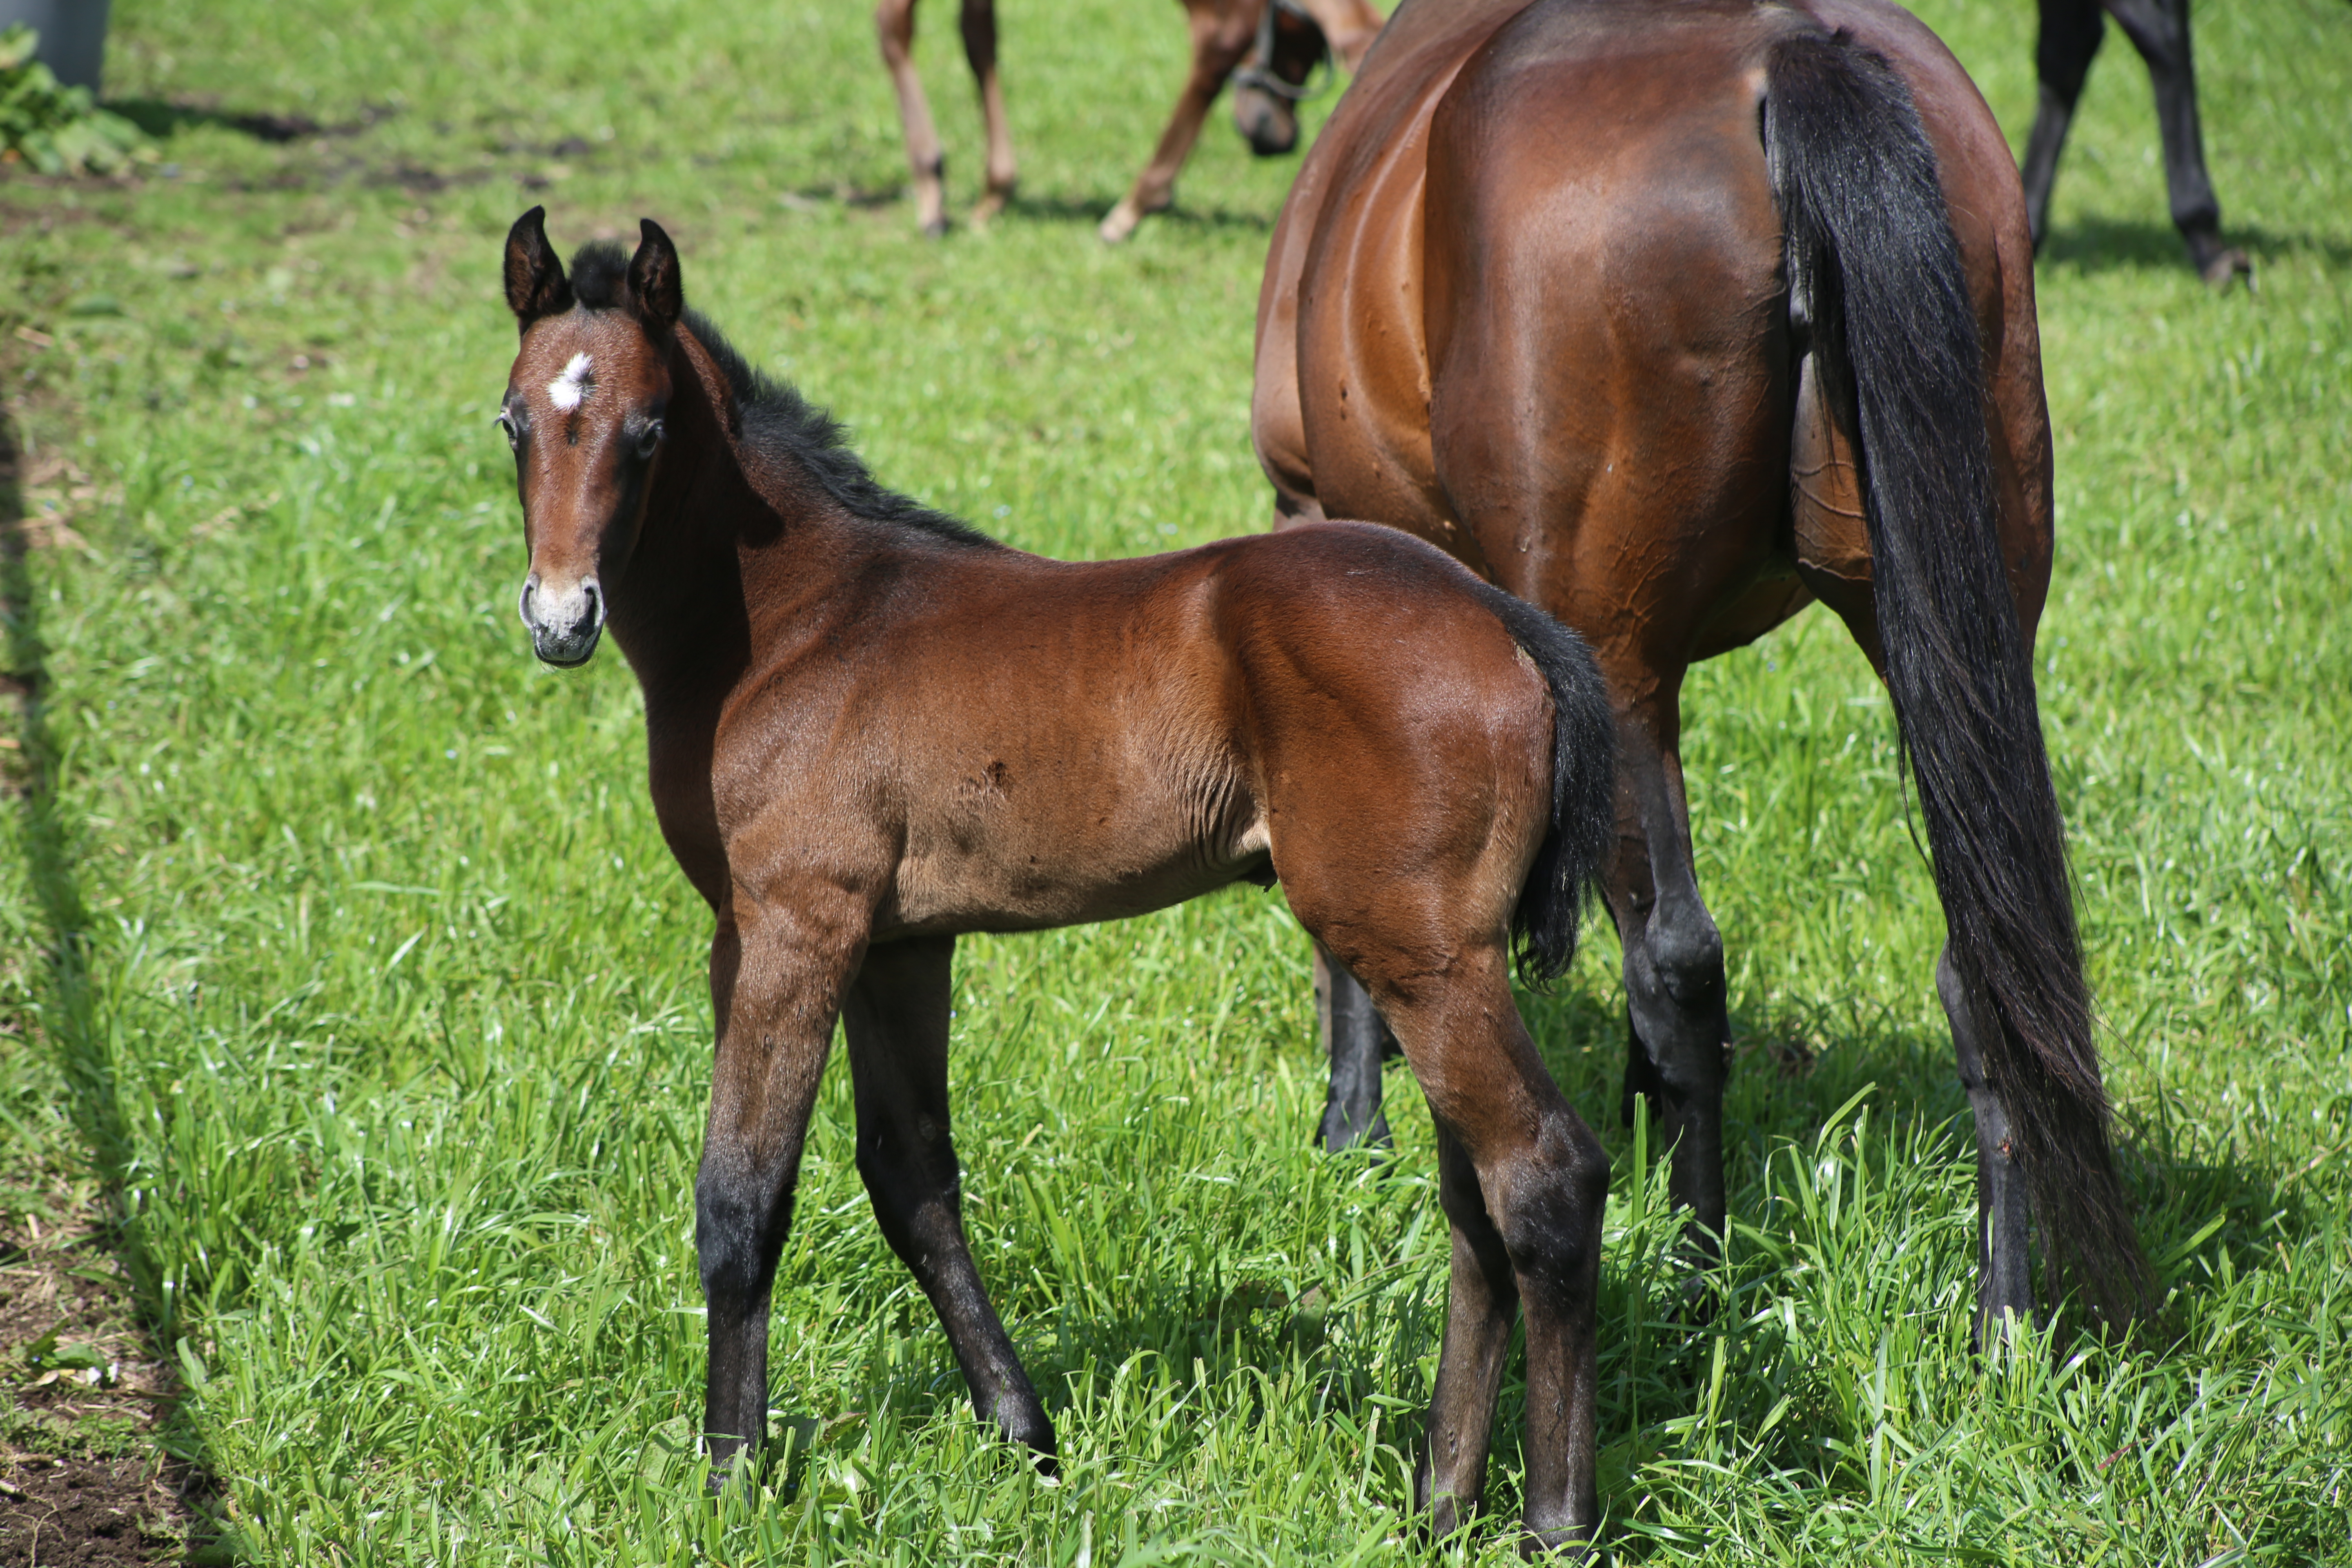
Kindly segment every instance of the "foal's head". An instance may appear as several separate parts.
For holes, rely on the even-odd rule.
[[[667,354],[683,305],[676,249],[658,225],[643,220],[641,245],[623,269],[617,250],[585,249],[573,258],[577,279],[569,279],[545,237],[542,208],[535,207],[515,223],[507,241],[504,268],[508,300],[520,326],[521,341],[498,420],[515,452],[530,562],[518,608],[541,660],[560,666],[578,666],[594,652],[606,616],[606,584],[624,572],[635,544],[653,472],[660,460],[671,382]]]

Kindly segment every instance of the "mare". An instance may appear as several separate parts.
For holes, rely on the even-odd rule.
[[[1101,224],[1098,234],[1108,243],[1124,240],[1145,216],[1171,205],[1174,184],[1218,92],[1255,46],[1259,55],[1236,93],[1236,123],[1261,156],[1286,153],[1296,144],[1296,122],[1290,100],[1328,51],[1335,51],[1353,69],[1382,23],[1367,0],[1182,0],[1192,43],[1192,68],[1153,153],[1130,190]],[[941,237],[947,230],[943,184],[944,156],[912,58],[916,0],[878,0],[875,18],[884,61],[892,78],[913,176],[919,223],[926,234]],[[994,0],[961,0],[961,23],[965,51],[980,93],[986,135],[985,193],[972,214],[974,225],[984,225],[1005,205],[1016,184],[1016,163],[997,69]]]
[[[1139,914],[1239,880],[1281,881],[1296,915],[1377,997],[1432,1104],[1453,1254],[1448,1316],[1417,1494],[1449,1531],[1483,1464],[1515,1313],[1524,1306],[1528,1373],[1527,1529],[1539,1543],[1583,1540],[1593,1527],[1596,1298],[1607,1156],[1548,1076],[1515,1007],[1507,973],[1559,973],[1607,847],[1614,741],[1601,679],[1578,637],[1421,542],[1370,524],[1329,524],[1138,560],[1073,565],[1011,550],[878,486],[824,415],[754,373],[682,299],[677,251],[651,221],[634,256],[592,245],[564,272],[534,207],[509,233],[504,279],[521,336],[499,417],[514,447],[530,562],[519,608],[541,660],[582,664],[608,625],[643,687],[656,818],[680,866],[711,908],[716,1060],[695,1205],[709,1350],[706,1431],[714,1460],[736,1459],[765,1436],[769,1303],[810,1113],[837,1018],[846,1026],[860,1169],[882,1231],[939,1311],[982,1422],[1052,1462],[1054,1429],[983,1288],[962,1231],[946,1084],[952,952],[958,932],[1029,930]]]
[[[2039,101],[2021,169],[2030,225],[2036,247],[2046,238],[2048,211],[2060,153],[2092,61],[2105,37],[2105,14],[2112,14],[2147,67],[2153,86],[2172,220],[2189,248],[2192,263],[2208,284],[2223,289],[2240,273],[2251,275],[2252,264],[2242,250],[2226,246],[2219,236],[2220,208],[2205,165],[2190,46],[2189,0],[2040,0],[2037,52]]]
[[[1411,0],[1399,9],[1306,160],[1276,229],[1259,303],[1253,433],[1282,524],[1345,514],[1405,528],[1584,634],[1606,674],[1618,726],[1617,834],[1605,899],[1622,942],[1630,1043],[1622,1113],[1641,1095],[1664,1116],[1672,1193],[1702,1254],[1723,1235],[1722,1106],[1729,1042],[1723,944],[1695,879],[1679,746],[1679,691],[1690,664],[1747,643],[1818,598],[1842,618],[1890,690],[1948,927],[1936,980],[1977,1127],[1979,1344],[2034,1308],[2027,1241],[2037,1214],[2049,1265],[2112,1322],[2137,1313],[2151,1290],[2118,1175],[2030,659],[2052,563],[2051,459],[2024,205],[2007,146],[1972,82],[1923,24],[1883,0]],[[1318,955],[1333,1079],[1322,1132],[1334,1147],[1380,1136],[1381,1022],[1339,955]]]

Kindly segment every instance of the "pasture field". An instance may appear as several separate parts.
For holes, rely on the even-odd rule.
[[[497,274],[505,226],[538,200],[562,248],[655,215],[680,241],[688,291],[753,359],[843,415],[882,479],[1032,550],[1091,557],[1171,548],[1265,525],[1268,507],[1245,433],[1252,310],[1268,229],[1296,161],[1252,164],[1219,111],[1168,216],[1110,251],[1092,233],[1148,150],[1183,68],[1175,5],[1004,0],[1003,47],[1023,195],[995,227],[930,245],[913,235],[895,117],[863,4],[118,0],[108,97],[160,133],[161,161],[123,183],[0,182],[0,364],[19,462],[5,586],[21,706],[0,895],[0,1225],[16,1236],[49,1193],[90,1193],[184,1396],[159,1431],[217,1484],[200,1556],[285,1564],[1503,1563],[1515,1544],[1494,1522],[1434,1549],[1406,1527],[1407,1467],[1438,1345],[1445,1251],[1420,1100],[1394,1068],[1395,1162],[1327,1161],[1308,1145],[1321,1092],[1303,939],[1276,894],[1244,889],[1126,925],[964,943],[953,1068],[969,1222],[982,1268],[1059,1426],[1065,1469],[1050,1485],[976,1432],[944,1335],[876,1229],[855,1171],[846,1074],[824,1087],[772,1319],[778,1460],[755,1489],[705,1502],[694,1445],[704,1369],[689,1194],[709,1055],[704,913],[660,845],[643,790],[639,700],[615,651],[568,675],[536,666],[510,609],[523,563],[508,458],[489,421],[513,346]],[[2207,293],[2167,224],[2146,73],[2118,39],[2095,72],[2063,174],[2039,296],[2058,458],[2059,572],[2036,655],[2130,1182],[2171,1302],[2170,1335],[2105,1349],[2061,1329],[2047,1358],[1971,1359],[1973,1163],[1931,973],[1942,923],[1896,789],[1891,713],[1842,631],[1818,611],[1693,678],[1686,748],[1702,880],[1729,948],[1734,1024],[1728,1303],[1705,1328],[1681,1324],[1673,1220],[1617,1108],[1623,1005],[1606,923],[1558,994],[1525,1002],[1554,1073],[1616,1153],[1603,1279],[1602,1493],[1619,1563],[2129,1564],[2352,1563],[2352,8],[2337,0],[2198,9],[2204,120],[2228,235],[2254,256],[2259,292]],[[2026,0],[1934,0],[1925,7],[2021,142],[2033,100]],[[948,6],[933,0],[921,48],[960,212],[978,193],[979,132]],[[21,1345],[0,1344],[11,1450],[85,1440],[41,1415]],[[1516,1513],[1519,1387],[1507,1386],[1488,1520]]]

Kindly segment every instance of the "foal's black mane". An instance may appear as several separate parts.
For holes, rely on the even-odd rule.
[[[796,462],[837,502],[861,520],[910,529],[946,543],[994,547],[998,542],[953,516],[929,509],[880,484],[845,441],[845,432],[826,410],[809,405],[791,384],[772,379],[749,363],[704,315],[689,308],[682,322],[709,353],[731,392],[737,437],[745,446],[769,458]],[[571,283],[578,304],[590,309],[625,309],[629,255],[614,242],[598,241],[583,246],[573,257]]]

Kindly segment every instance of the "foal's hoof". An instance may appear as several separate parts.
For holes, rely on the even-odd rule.
[[[933,240],[942,240],[948,234],[950,226],[945,216],[938,216],[924,221],[919,227],[923,237]]]

